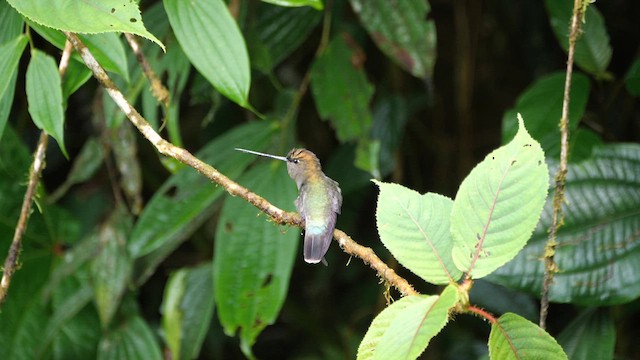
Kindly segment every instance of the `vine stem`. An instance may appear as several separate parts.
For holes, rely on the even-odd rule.
[[[191,167],[224,188],[230,195],[240,197],[266,214],[277,224],[289,225],[302,227],[302,220],[298,213],[287,212],[273,205],[265,199],[238,184],[211,166],[203,162],[185,149],[178,147],[162,138],[126,99],[88,49],[74,33],[65,32],[67,39],[71,42],[95,77],[126,116],[147,140],[162,154],[173,158]],[[336,229],[333,235],[343,251],[362,260],[375,270],[379,276],[396,288],[403,296],[419,294],[407,280],[401,277],[375,254],[372,249],[359,244],[341,230]]]
[[[37,147],[33,157],[33,162],[30,168],[28,183],[23,200],[19,217],[8,253],[4,263],[2,279],[0,281],[0,307],[6,299],[13,276],[18,267],[19,261],[19,257],[22,246],[22,241],[27,228],[29,218],[30,218],[32,206],[36,193],[37,186],[41,177],[42,172],[45,167],[46,151],[49,136],[45,131],[41,131]],[[59,71],[60,77],[63,77],[67,69],[73,47],[71,43],[67,40],[59,64]]]
[[[562,112],[560,122],[561,140],[560,163],[554,179],[554,188],[552,222],[544,252],[545,271],[541,296],[541,303],[539,325],[542,329],[546,329],[546,319],[548,315],[549,303],[549,289],[553,281],[554,276],[558,269],[555,260],[555,253],[557,245],[557,232],[563,221],[563,204],[565,200],[564,194],[565,190],[567,170],[569,145],[568,141],[569,135],[569,111],[571,84],[575,52],[576,42],[580,34],[580,30],[581,22],[585,8],[583,5],[584,0],[574,0],[574,5],[569,30],[569,40],[565,82],[562,107]]]

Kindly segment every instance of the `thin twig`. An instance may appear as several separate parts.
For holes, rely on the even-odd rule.
[[[243,187],[230,179],[211,166],[203,162],[186,150],[176,146],[162,138],[125,98],[90,52],[77,36],[73,33],[65,32],[66,36],[72,43],[96,78],[131,122],[135,125],[142,134],[160,153],[173,158],[193,168],[224,188],[229,194],[242,198],[269,216],[276,223],[302,227],[302,221],[299,214],[285,211],[271,204],[265,199]],[[355,242],[343,231],[336,229],[334,233],[334,237],[345,252],[361,259],[377,271],[378,275],[383,278],[396,288],[403,295],[413,295],[418,294],[405,279],[396,274],[394,270],[388,267],[370,248],[362,246]]]
[[[546,319],[548,314],[549,302],[549,287],[553,281],[554,275],[558,270],[554,259],[557,242],[557,234],[558,228],[563,224],[563,204],[565,200],[564,194],[566,181],[568,158],[569,144],[568,140],[569,134],[569,111],[571,84],[576,42],[579,36],[583,10],[583,4],[584,0],[574,0],[573,14],[571,20],[569,32],[569,41],[562,111],[560,122],[561,140],[560,163],[554,179],[555,184],[554,189],[552,223],[549,231],[549,235],[544,254],[545,268],[541,298],[541,304],[539,325],[542,329],[546,329]]]
[[[40,135],[33,162],[30,169],[28,184],[25,193],[17,225],[16,226],[13,239],[9,249],[7,257],[4,264],[2,279],[0,281],[0,306],[4,303],[14,274],[18,267],[19,256],[22,246],[22,240],[26,231],[36,191],[42,172],[45,167],[46,150],[49,136],[43,130]],[[65,74],[73,48],[71,43],[67,41],[59,63],[59,73],[61,77]]]
[[[163,84],[151,67],[149,63],[144,55],[136,38],[135,35],[129,33],[125,33],[125,36],[131,48],[136,56],[136,58],[141,67],[144,74],[150,82],[153,96],[164,106],[165,110],[169,108],[169,97],[170,97],[168,89]]]

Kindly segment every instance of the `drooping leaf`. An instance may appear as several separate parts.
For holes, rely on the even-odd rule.
[[[62,0],[58,1],[36,0],[6,0],[9,4],[25,17],[39,24],[63,31],[78,33],[89,33],[126,32],[142,36],[156,43],[164,50],[164,45],[152,34],[147,31],[142,21],[141,14],[137,3],[127,0]]]
[[[28,41],[27,37],[23,35],[20,35],[15,38],[6,42],[0,46],[0,98],[4,97],[4,95],[9,87],[10,81],[16,70],[21,56]]]
[[[401,96],[394,95],[380,98],[376,102],[373,111],[373,121],[371,135],[372,139],[380,142],[379,165],[381,176],[386,176],[394,169],[396,164],[395,153],[400,145],[410,114],[409,109],[409,105],[405,98]]]
[[[430,296],[416,295],[405,297],[395,302],[384,310],[373,320],[358,349],[357,360],[379,359],[416,359],[426,348],[429,342],[447,323],[449,316],[449,311],[457,301],[457,293],[454,285],[450,285],[439,295]]]
[[[634,61],[630,68],[625,77],[625,86],[628,92],[634,96],[640,97],[640,58]]]
[[[89,138],[83,146],[80,152],[74,160],[66,180],[63,183],[49,198],[49,202],[54,202],[65,194],[71,186],[85,181],[94,175],[104,160],[104,151],[101,144],[94,138]]]
[[[94,294],[94,298],[103,329],[108,326],[120,303],[122,297],[131,278],[132,261],[127,251],[126,245],[132,224],[131,216],[121,207],[117,207],[107,221],[100,226],[99,233],[100,250],[96,257],[91,261],[91,271]]]
[[[23,18],[5,1],[1,1],[0,4],[0,45],[2,45],[9,41],[14,39],[22,33],[24,24]]]
[[[61,83],[61,79],[55,62],[53,58],[45,53],[37,49],[32,51],[31,59],[26,72],[26,89],[29,112],[33,121],[37,127],[43,130],[55,139],[64,155],[68,157],[67,151],[64,142],[64,120],[63,101]]]
[[[63,96],[65,100],[69,98],[72,94],[89,80],[92,76],[92,72],[82,63],[75,61],[71,61],[68,65],[67,69],[64,76],[62,80]]]
[[[223,188],[214,184],[208,179],[191,168],[184,168],[168,179],[147,204],[134,227],[128,246],[133,257],[138,258],[145,256],[136,264],[138,281],[152,273],[158,262],[162,260],[207,219],[212,215],[214,201],[224,193]],[[250,148],[262,152],[276,129],[274,123],[263,121],[251,123],[237,127],[211,142],[195,155],[200,159],[210,164],[231,179],[240,175],[253,159],[233,150],[236,147]]]
[[[299,238],[298,228],[283,229],[264,218],[255,218],[258,211],[244,200],[237,198],[227,198],[222,210],[215,238],[213,268],[216,302],[220,321],[227,335],[232,336],[239,330],[242,351],[251,358],[251,348],[257,337],[266,326],[272,324],[277,317],[286,297],[293,264],[297,253]],[[248,188],[267,199],[275,205],[290,211],[295,209],[293,204],[297,194],[295,184],[288,176],[285,162],[260,159],[261,163],[245,174],[240,182]]]
[[[254,30],[257,41],[249,41],[248,44],[250,48],[252,61],[251,65],[265,72],[269,71],[281,62],[302,44],[321,20],[323,14],[310,7],[291,8],[264,4],[259,4],[257,13],[258,19]]]
[[[117,327],[104,336],[101,341],[98,350],[98,360],[118,360],[122,359],[145,360],[159,360],[163,359],[160,347],[151,329],[142,317],[136,315],[128,319],[121,325]]]
[[[0,143],[2,143],[2,137],[13,103],[18,72],[14,70],[13,74],[8,83],[8,87],[4,94],[0,99]]]
[[[483,161],[476,166],[462,183],[455,198],[451,215],[451,230],[454,242],[453,259],[458,268],[468,273],[473,278],[480,278],[492,272],[517,255],[530,237],[539,219],[547,193],[549,174],[541,147],[528,133],[520,116],[519,121],[520,129],[512,141],[487,155]]]
[[[165,9],[172,27],[180,45],[195,68],[222,94],[238,104],[246,108],[250,107],[248,100],[248,96],[251,79],[248,54],[243,36],[223,0],[198,1],[164,0]]]
[[[609,41],[609,37],[602,16],[594,4],[590,4],[587,9],[585,15],[585,21],[581,26],[581,31],[576,43],[575,54],[574,58],[577,65],[583,70],[597,76],[604,76],[611,60],[612,50]],[[569,0],[546,0],[545,2],[552,28],[563,49],[568,50],[568,40],[570,21],[574,2]]]
[[[527,129],[533,138],[540,143],[547,157],[559,158],[560,150],[560,131],[558,125],[561,117],[565,78],[565,72],[548,75],[538,80],[530,86],[518,97],[515,107],[505,112],[502,121],[502,138],[504,144],[515,135],[518,130],[518,124],[516,114],[522,114]],[[585,110],[590,91],[590,84],[588,78],[581,74],[575,72],[572,78],[571,95],[569,109],[569,133],[572,134],[576,130]]]
[[[585,310],[579,315],[558,335],[557,339],[571,360],[605,359],[615,359],[614,354],[616,339],[616,332],[613,320],[608,310],[604,309],[591,308]]]
[[[322,119],[329,120],[336,130],[339,141],[344,142],[369,135],[372,119],[369,104],[374,91],[373,85],[369,83],[364,72],[358,56],[359,49],[350,48],[344,37],[339,36],[333,39],[320,57],[316,59],[311,70],[311,88],[318,111]]]
[[[262,1],[285,7],[297,7],[308,6],[312,7],[317,10],[323,10],[323,5],[322,0],[262,0]]]
[[[506,313],[499,318],[492,326],[488,344],[489,346],[490,359],[520,359],[524,360],[531,359],[559,360],[568,359],[567,356],[556,340],[545,331],[533,323],[513,313]]]
[[[587,305],[605,305],[629,302],[640,296],[640,244],[634,240],[640,229],[640,147],[636,144],[617,144],[594,149],[591,159],[575,164],[569,164],[565,189],[564,221],[557,234],[558,244],[555,257],[559,272],[555,274],[553,283],[550,287],[550,300],[556,302],[568,302]],[[544,268],[542,258],[552,220],[552,207],[550,194],[540,222],[528,244],[517,257],[494,273],[488,280],[537,295],[540,294]]]
[[[450,230],[450,217],[453,201],[446,197],[432,193],[421,194],[397,184],[386,183],[374,181],[380,189],[376,212],[376,222],[380,238],[382,242],[402,265],[427,281],[434,284],[445,284],[457,281],[463,273],[456,268],[451,255],[453,246]]]
[[[181,269],[171,275],[165,288],[162,306],[163,320],[163,329],[166,336],[166,340],[174,360],[187,359],[194,359],[198,357],[205,336],[210,324],[214,306],[213,285],[211,263],[209,262],[192,269]]]
[[[436,58],[436,34],[435,23],[431,20],[426,20],[430,9],[428,2],[421,0],[388,1],[384,0],[349,0],[354,11],[358,16],[362,25],[367,31],[379,48],[396,63],[411,74],[422,79],[431,79]]]

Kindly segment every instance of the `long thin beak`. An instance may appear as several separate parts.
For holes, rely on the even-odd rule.
[[[235,148],[235,150],[244,152],[256,155],[267,157],[280,160],[287,162],[288,160],[286,157],[273,155],[244,149],[240,148]]]

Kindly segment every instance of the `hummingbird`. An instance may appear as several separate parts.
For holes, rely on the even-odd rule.
[[[340,212],[342,201],[341,190],[338,183],[327,176],[322,171],[320,161],[314,153],[305,149],[295,148],[288,152],[287,156],[279,156],[237,148],[235,150],[280,160],[286,162],[289,176],[295,181],[299,194],[295,202],[296,207],[304,221],[305,230],[304,243],[304,260],[308,263],[317,263],[321,261],[327,266],[324,256],[331,244],[337,216]]]

